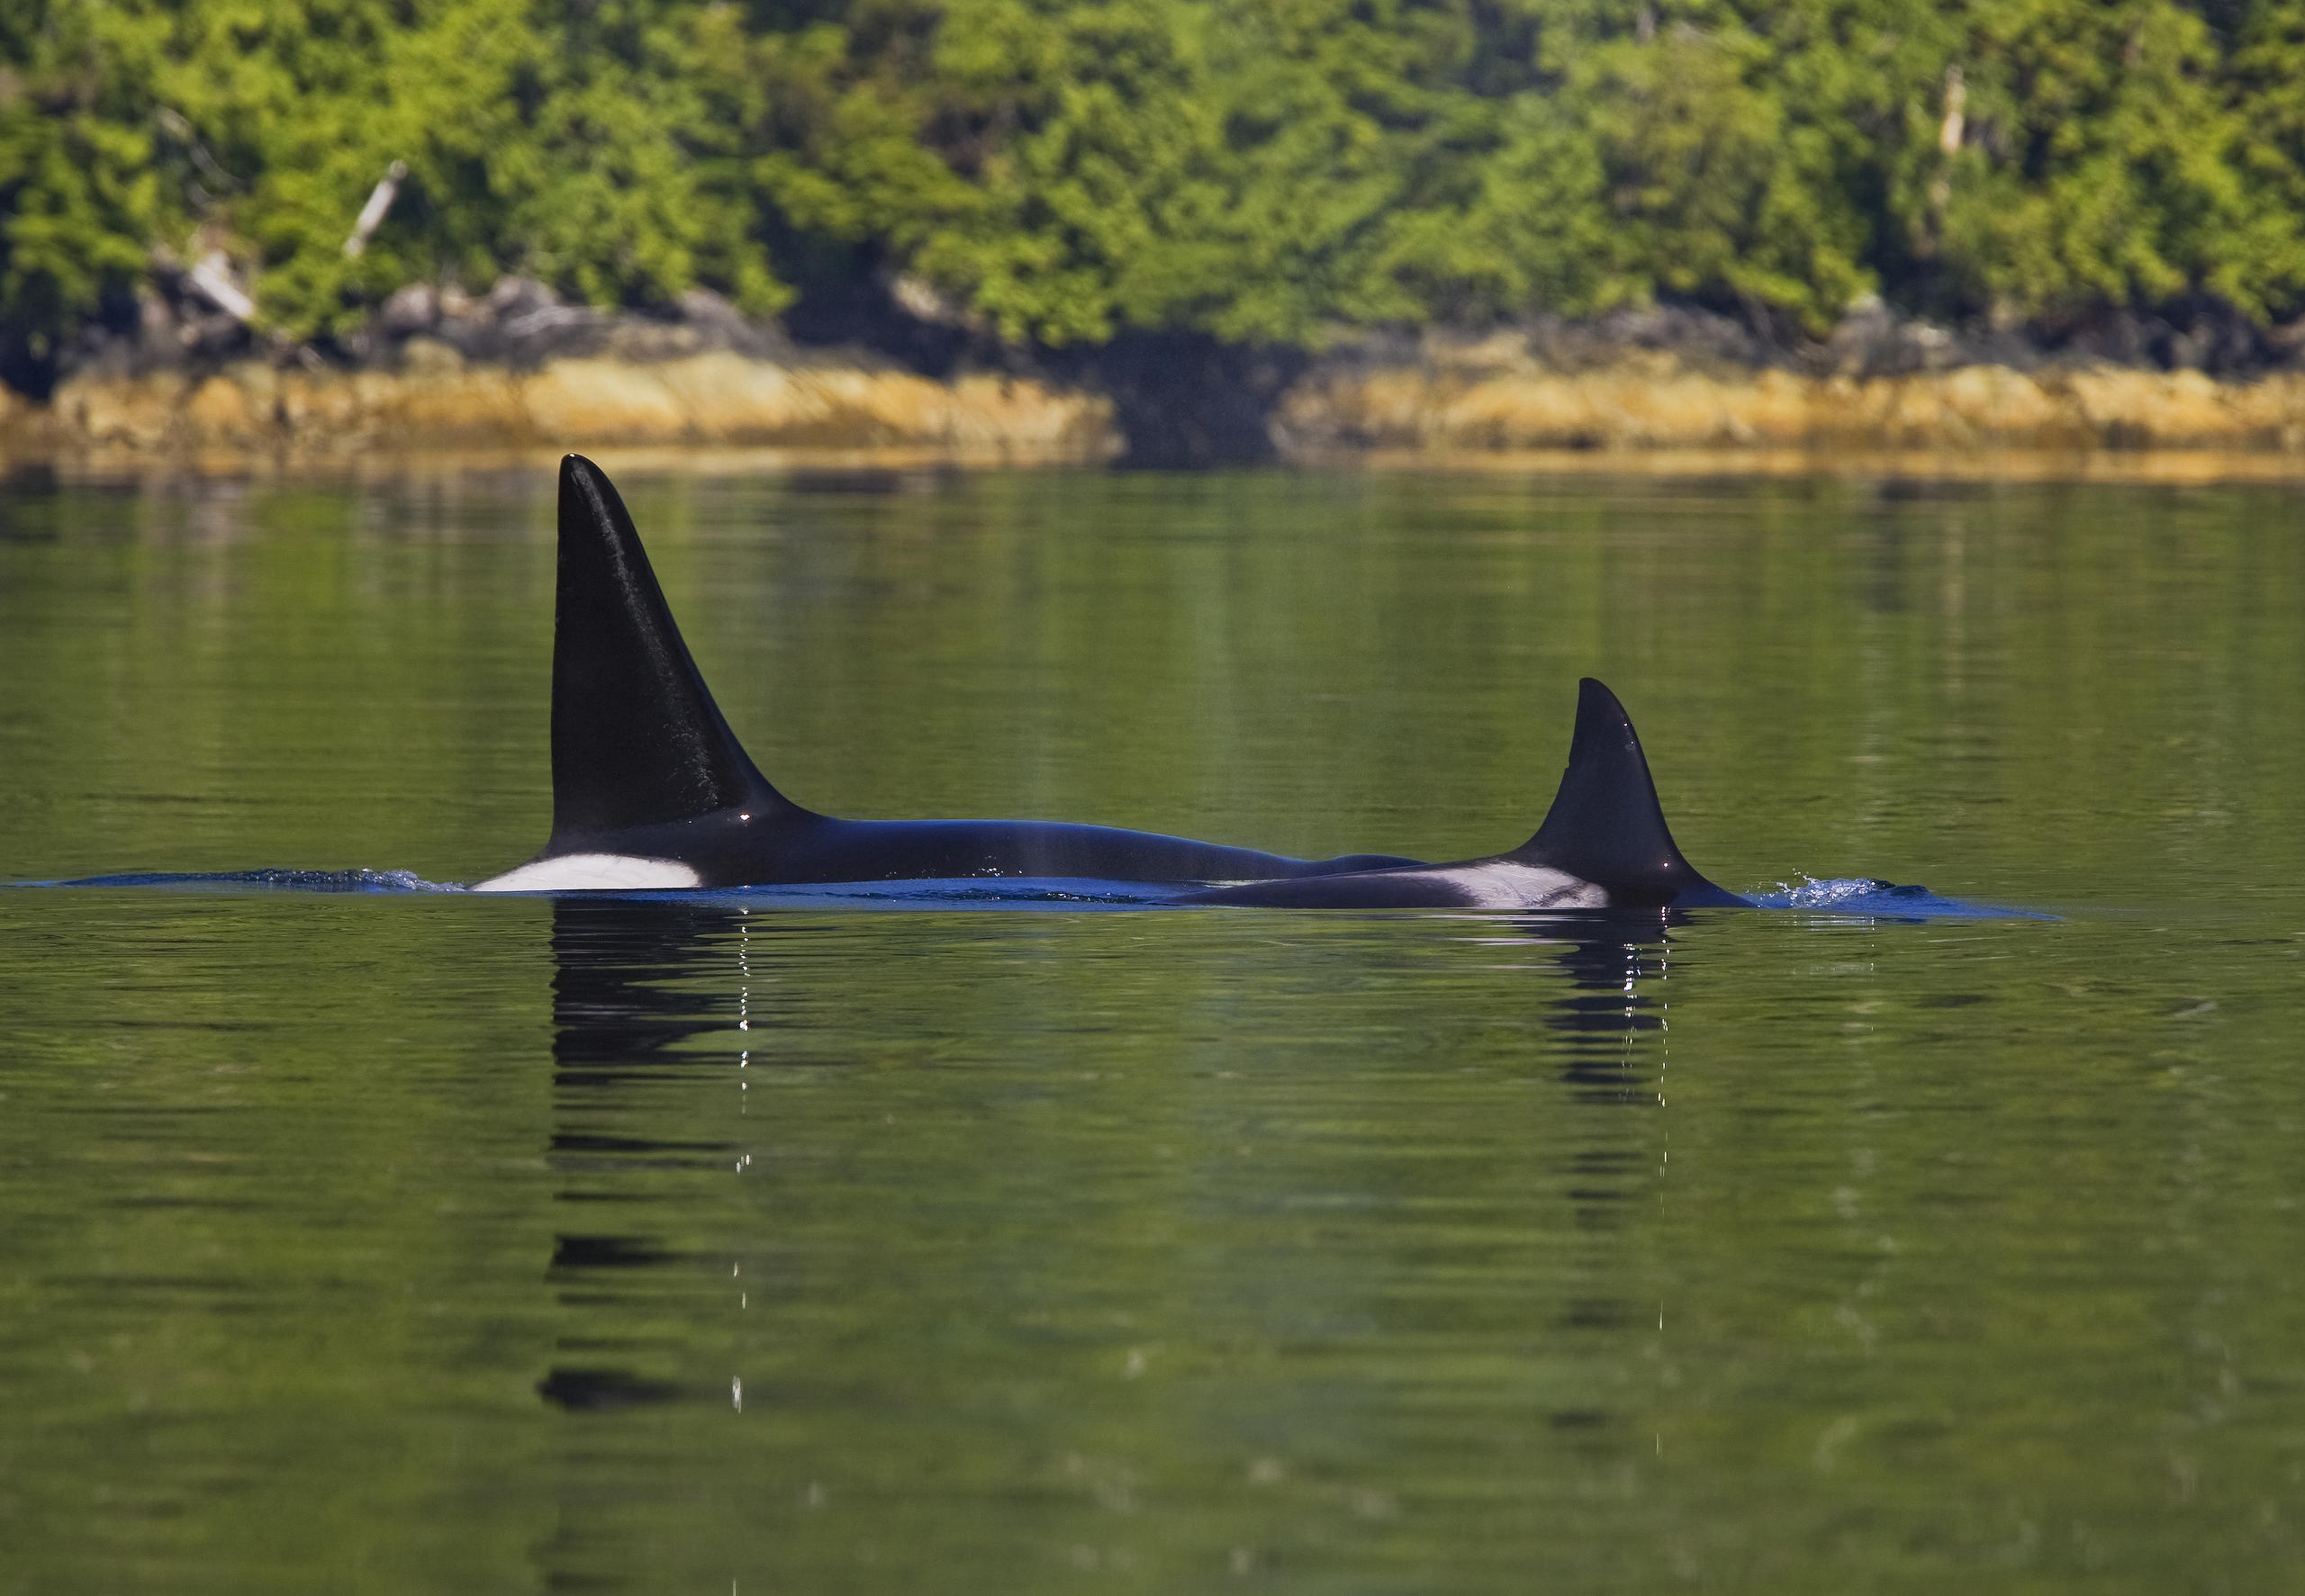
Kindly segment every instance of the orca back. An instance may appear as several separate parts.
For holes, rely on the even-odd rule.
[[[1685,860],[1669,833],[1639,738],[1623,705],[1600,681],[1581,679],[1579,701],[1568,765],[1550,807],[1534,836],[1504,858],[1523,864],[1547,868],[1605,887],[1615,902],[1692,905],[1743,903],[1705,879]]]
[[[557,583],[551,724],[554,824],[547,853],[567,852],[583,840],[634,827],[673,823],[740,806],[772,813],[794,810],[755,769],[720,714],[681,637],[627,509],[609,479],[589,460],[572,454],[563,459],[559,482]]]

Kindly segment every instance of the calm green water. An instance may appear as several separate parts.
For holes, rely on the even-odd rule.
[[[1501,918],[1221,913],[879,913],[388,896],[91,890],[0,892],[0,1565],[10,1591],[2273,1591],[2305,1582],[2305,503],[2282,491],[1058,474],[624,481],[701,663],[763,767],[799,800],[851,816],[1031,815],[1140,825],[1279,850],[1464,856],[1522,841],[1550,795],[1581,672],[1607,679],[1634,712],[1686,852],[1728,887],[1874,874],[2063,917],[1896,923],[1787,912],[1722,914],[1632,943]],[[525,858],[545,834],[551,481],[544,472],[354,487],[187,481],[136,490],[19,478],[0,489],[0,878],[273,867],[397,870],[466,881]]]

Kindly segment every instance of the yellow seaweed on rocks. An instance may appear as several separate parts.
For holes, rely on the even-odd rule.
[[[786,367],[720,351],[653,364],[592,358],[556,360],[530,374],[466,365],[446,346],[416,339],[398,371],[278,370],[259,362],[238,363],[197,381],[173,371],[140,376],[79,376],[62,383],[46,408],[11,401],[0,410],[0,447],[14,452],[122,451],[131,455],[283,450],[326,455],[349,450],[597,445],[930,448],[965,457],[1048,462],[1101,458],[1116,447],[1106,400],[1015,377],[972,376],[945,383],[904,372]]]
[[[45,407],[0,393],[0,453],[145,456],[225,453],[340,455],[349,451],[593,446],[920,450],[954,458],[1049,463],[1107,459],[1120,449],[1109,401],[1086,390],[984,374],[944,382],[898,370],[783,365],[720,350],[655,362],[566,357],[529,372],[466,365],[446,345],[418,338],[396,369],[347,372],[242,362],[199,377],[176,371],[68,379]],[[2222,383],[2198,373],[2099,368],[2026,373],[1991,365],[1875,379],[1690,368],[1661,354],[1575,373],[1547,369],[1494,341],[1454,357],[1376,369],[1316,369],[1282,395],[1272,421],[1283,455],[1460,457],[1531,451],[1979,450],[2203,450],[2305,455],[2305,375],[2282,374]]]
[[[520,399],[537,435],[585,441],[616,440],[645,445],[682,441],[690,428],[690,418],[655,368],[598,359],[565,359],[552,362],[520,384]]]
[[[2097,370],[2028,374],[1996,365],[1867,379],[1806,376],[1779,370],[1731,375],[1658,367],[1562,373],[1526,370],[1472,374],[1435,366],[1362,374],[1315,375],[1284,396],[1279,419],[1285,440],[1303,452],[1433,450],[1451,453],[1557,449],[1712,449],[1855,446],[1880,449],[1939,449],[1985,446],[2043,449],[2170,447],[2294,451],[2305,448],[2305,378],[2286,374],[2223,383],[2200,374]]]

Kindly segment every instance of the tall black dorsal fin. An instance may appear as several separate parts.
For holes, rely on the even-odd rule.
[[[557,581],[551,736],[554,809],[553,850],[574,841],[630,827],[679,821],[746,803],[773,810],[786,806],[752,763],[720,714],[680,636],[628,511],[609,478],[591,461],[573,454],[563,458],[559,482]]]
[[[1549,867],[1625,894],[1655,894],[1659,903],[1738,900],[1704,878],[1685,860],[1670,835],[1635,729],[1619,699],[1597,679],[1581,679],[1579,701],[1568,765],[1552,804],[1535,836],[1507,857],[1518,862]]]

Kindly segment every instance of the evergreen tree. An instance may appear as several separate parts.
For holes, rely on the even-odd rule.
[[[1343,328],[1483,322],[1686,295],[1820,333],[1869,292],[1937,315],[2056,320],[2205,295],[2264,320],[2297,313],[2305,288],[2305,4],[2291,0],[23,0],[0,10],[0,328],[37,352],[166,267],[221,251],[249,275],[263,324],[292,338],[341,333],[403,281],[453,280],[475,290],[517,271],[599,305],[664,303],[701,283],[763,314],[790,302],[785,278],[872,266],[917,274],[1010,338],[1090,343],[1135,327],[1315,346]],[[363,254],[342,248],[362,201],[395,160],[408,168],[397,202]]]

